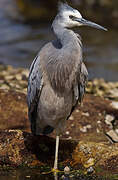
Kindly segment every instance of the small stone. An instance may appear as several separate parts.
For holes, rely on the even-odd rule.
[[[94,168],[92,166],[87,169],[87,173],[90,174],[94,172]]]
[[[115,129],[115,131],[118,135],[118,129]]]
[[[71,133],[68,131],[67,130],[65,134],[68,135]]]
[[[110,141],[114,142],[118,142],[118,136],[114,130],[111,130],[106,133],[106,134]]]
[[[78,113],[79,111],[77,108],[76,112]]]
[[[19,81],[23,79],[22,78],[20,74],[18,74],[14,77]]]
[[[118,109],[118,101],[113,101],[111,104],[112,107],[116,109]]]
[[[70,115],[69,120],[74,120],[74,118],[75,117],[71,116]]]
[[[87,125],[86,126],[87,129],[91,129],[93,127],[89,124]]]
[[[67,174],[71,173],[70,172],[70,169],[67,165],[64,169],[64,173]]]
[[[19,101],[21,98],[21,96],[18,96]]]
[[[107,114],[105,118],[105,123],[108,125],[112,126],[112,121],[116,118],[112,115]]]
[[[101,124],[101,121],[99,120],[96,122],[99,124]]]
[[[97,133],[100,133],[100,130],[98,128],[96,129]]]
[[[97,114],[100,116],[103,114],[99,113]]]
[[[94,158],[89,158],[89,159],[86,163],[85,161],[84,167],[87,168],[88,168],[94,165],[95,163],[95,162]]]
[[[86,131],[87,133],[87,128],[88,127],[84,126],[80,128],[80,131],[85,133]]]
[[[66,139],[71,140],[73,138],[70,136]]]
[[[72,122],[71,127],[74,127],[74,124]]]
[[[0,88],[1,89],[9,89],[9,86],[5,84],[3,84]]]
[[[86,113],[84,112],[83,111],[82,115],[89,117],[89,113],[87,111]]]
[[[13,75],[8,75],[3,77],[7,80],[12,80],[14,78]]]
[[[113,88],[115,89],[110,89],[109,94],[110,94],[109,97],[114,99],[118,99],[118,88]]]

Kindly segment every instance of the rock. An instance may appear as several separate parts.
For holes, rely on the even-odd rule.
[[[90,174],[94,172],[94,168],[91,166],[87,169],[87,173]]]
[[[118,102],[116,101],[112,101],[111,106],[116,109],[118,109]]]
[[[0,129],[19,129],[26,130],[30,131],[30,127],[27,115],[27,108],[26,97],[23,93],[12,91],[14,90],[5,91],[7,90],[1,90],[0,88]]]
[[[67,174],[71,173],[70,172],[70,169],[67,165],[64,169],[64,173]]]
[[[110,171],[111,170],[117,170],[118,160],[118,144],[113,145],[106,143],[106,144],[103,142],[99,143],[91,142],[80,141],[76,147],[72,155],[72,159],[73,159],[71,163],[74,166],[79,167],[80,165],[86,167],[87,167],[92,164],[92,167],[101,167],[103,172],[106,169]],[[89,161],[90,159],[90,163],[89,165]]]
[[[112,128],[112,123],[114,119],[115,119],[113,115],[111,115],[107,114],[105,117],[105,123],[111,126]]]
[[[69,163],[73,169],[77,167],[78,168],[86,169],[89,173],[89,169],[93,168],[96,171],[97,168],[108,169],[110,173],[110,171],[114,171],[118,165],[118,144],[110,144],[109,140],[106,138],[105,133],[111,138],[108,139],[113,139],[112,142],[117,142],[117,134],[118,124],[117,122],[118,112],[116,108],[117,106],[117,102],[113,103],[113,101],[103,98],[107,96],[109,90],[114,88],[118,88],[118,83],[107,83],[102,80],[97,80],[97,78],[93,84],[92,80],[89,84],[91,89],[89,89],[89,94],[85,95],[82,106],[78,105],[67,122],[67,126],[65,130],[60,139],[60,151],[59,149],[60,164],[65,166]],[[23,165],[31,167],[42,166],[50,166],[50,169],[53,165],[55,145],[55,131],[49,137],[39,136],[34,136],[28,132],[30,132],[30,126],[27,114],[26,91],[27,85],[28,71],[21,68],[16,70],[9,66],[4,68],[0,66],[0,82],[4,83],[0,86],[0,130],[1,128],[0,137],[0,162],[1,166],[14,166],[14,167]],[[99,91],[102,92],[102,97],[96,96],[96,92]],[[21,79],[20,77],[16,78],[16,74],[21,74]],[[12,77],[12,78],[5,79],[5,75]],[[112,129],[108,129],[110,124],[112,124]],[[12,130],[14,129],[20,129],[18,130]],[[97,87],[97,91],[96,90],[96,85]]]
[[[13,167],[23,166],[32,167],[39,167],[39,171],[44,167],[48,165],[51,168],[53,165],[55,146],[55,139],[52,138],[47,136],[33,136],[32,134],[18,130],[4,130],[0,131],[0,167],[4,166],[4,168],[8,168],[8,166]],[[64,165],[70,164],[72,169],[77,168],[83,167],[84,168],[88,171],[92,170],[96,171],[97,168],[102,168],[102,172],[106,169],[110,171],[117,170],[118,160],[118,144],[112,144],[101,142],[98,143],[94,142],[81,141],[69,140],[70,141],[65,140],[61,140],[60,142],[60,146],[59,155],[61,159],[60,163]],[[70,168],[66,168],[67,170]]]
[[[39,166],[39,171],[41,167],[42,166],[46,166],[50,164],[51,164],[52,167],[53,165],[55,150],[55,139],[51,138],[50,138],[47,136],[34,136],[30,133],[24,132],[20,130],[4,130],[0,131],[0,166],[9,167],[7,166],[13,167],[17,167],[23,165],[21,166],[34,167]],[[60,147],[61,147],[59,155],[60,153],[62,160],[62,161],[67,160],[68,156],[69,158],[69,153],[72,153],[73,148],[74,149],[76,142],[73,142],[71,145],[71,141],[64,141],[64,140],[60,142]],[[66,148],[66,152],[65,150]]]
[[[87,116],[88,118],[89,114],[88,112],[85,113],[84,111],[82,114],[83,116]]]
[[[117,133],[113,130],[108,131],[106,134],[108,137],[108,139],[109,137],[111,141],[114,142],[118,142],[118,137]]]

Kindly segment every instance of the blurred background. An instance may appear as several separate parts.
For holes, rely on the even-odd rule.
[[[36,55],[42,46],[47,42],[54,38],[53,32],[51,30],[51,24],[57,11],[57,0],[0,0],[0,64],[4,64],[11,65],[15,67],[21,67],[28,68]],[[80,11],[84,18],[95,22],[102,25],[107,28],[108,28],[108,32],[101,31],[94,29],[86,27],[82,27],[78,29],[74,29],[82,36],[84,48],[84,60],[88,68],[89,74],[89,79],[98,78],[103,78],[108,81],[117,81],[118,77],[118,1],[114,0],[68,0],[67,2],[71,5],[76,8]]]

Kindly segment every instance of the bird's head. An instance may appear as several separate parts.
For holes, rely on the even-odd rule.
[[[99,29],[107,31],[107,29],[95,23],[84,19],[78,10],[74,9],[71,7],[66,3],[59,2],[58,11],[59,9],[59,14],[58,14],[60,18],[60,23],[61,23],[63,27],[70,28],[84,25],[93,27]]]

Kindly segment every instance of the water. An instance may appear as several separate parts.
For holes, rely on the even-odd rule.
[[[8,15],[6,9],[2,7],[7,0],[3,1],[4,0],[1,0],[0,11],[0,63],[9,64],[15,67],[23,67],[28,68],[36,54],[45,43],[53,39],[55,37],[54,36],[50,28],[51,24],[42,24],[39,21],[39,25],[33,25],[25,24],[18,22],[14,21],[12,18],[8,17]],[[80,33],[82,37],[84,46],[84,58],[85,62],[87,65],[89,73],[89,79],[96,78],[102,78],[102,76],[105,80],[116,81],[117,81],[118,73],[118,45],[117,30],[111,30],[111,29],[107,32],[101,31],[94,29],[85,27],[81,27],[83,28],[80,28]],[[9,1],[12,2],[12,0]]]

